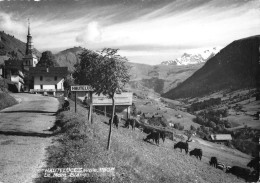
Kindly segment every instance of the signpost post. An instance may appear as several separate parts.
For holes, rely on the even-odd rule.
[[[74,92],[75,96],[75,114],[77,112],[77,108],[76,101],[77,97],[76,99],[77,92],[76,91]]]
[[[77,112],[77,108],[76,101],[77,97],[76,96],[77,96],[77,92],[82,91],[93,91],[92,87],[88,85],[78,85],[76,86],[71,86],[71,91],[74,91],[75,92],[75,114]]]

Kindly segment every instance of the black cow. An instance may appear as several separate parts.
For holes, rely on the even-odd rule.
[[[250,161],[247,165],[247,167],[253,168],[254,170],[259,171],[259,165],[260,167],[259,162],[259,157],[256,157]]]
[[[154,143],[155,141],[156,145],[159,145],[160,133],[156,131],[154,131],[152,132],[148,135],[147,136],[144,140],[147,141],[151,139],[153,140]]]
[[[189,152],[190,156],[194,155],[198,160],[199,157],[201,161],[202,155],[202,149],[195,148],[195,149]]]
[[[125,127],[129,129],[129,128],[131,124],[132,130],[135,130],[136,124],[136,120],[134,119],[127,119],[126,124],[125,122]]]
[[[149,134],[153,132],[155,130],[148,128],[144,127],[143,130],[144,133]]]
[[[233,173],[231,174],[238,176],[236,177],[240,177],[246,180],[247,181],[250,175],[250,170],[248,169],[237,166],[232,166],[231,168],[226,170],[226,173]]]
[[[163,141],[163,144],[166,138],[166,133],[164,131],[160,131],[160,136]]]
[[[174,145],[174,149],[179,148],[181,149],[181,153],[183,148],[184,149],[187,155],[188,151],[188,146],[189,146],[187,142],[180,142],[182,141],[179,142]]]
[[[218,161],[216,157],[211,157],[211,160],[209,162],[210,165],[214,167],[218,167],[217,166]]]
[[[116,127],[118,130],[119,119],[117,115],[114,115],[113,123]],[[109,124],[111,124],[112,118],[109,120]]]

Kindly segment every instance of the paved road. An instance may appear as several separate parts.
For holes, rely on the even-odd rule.
[[[56,98],[38,95],[21,93],[19,94],[11,94],[16,98],[20,100],[20,103],[16,105],[0,111],[0,182],[7,183],[26,183],[33,182],[33,180],[44,165],[45,153],[45,148],[51,145],[50,131],[45,131],[54,124],[55,118],[55,113],[58,108],[58,102]]]

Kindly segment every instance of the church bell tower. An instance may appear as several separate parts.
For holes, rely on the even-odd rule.
[[[32,54],[33,45],[32,44],[32,37],[30,33],[30,21],[28,18],[28,33],[27,38],[26,49],[26,53],[25,54],[27,55]]]
[[[36,65],[38,62],[38,60],[36,56],[33,52],[32,35],[31,37],[30,28],[30,21],[28,18],[28,31],[26,47],[25,56],[24,55],[23,62],[24,70],[29,71],[29,67],[36,67]]]

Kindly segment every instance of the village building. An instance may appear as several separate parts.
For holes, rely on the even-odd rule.
[[[33,93],[40,93],[44,94],[45,93],[50,95],[54,95],[54,96],[61,93],[64,93],[64,88],[63,84],[66,76],[67,76],[68,72],[68,67],[52,67],[48,68],[44,67],[30,67],[29,70],[29,74],[33,81],[33,89],[30,89],[30,92]]]
[[[232,136],[229,134],[212,134],[211,136],[210,134],[211,141],[219,144],[224,144],[232,140]]]
[[[24,79],[23,66],[23,62],[20,60],[13,59],[9,59],[4,62],[5,64],[3,76],[5,78],[9,81],[10,81],[9,84],[12,84],[8,87],[10,91],[16,92],[23,92],[24,90]],[[11,87],[14,86],[16,87]]]

